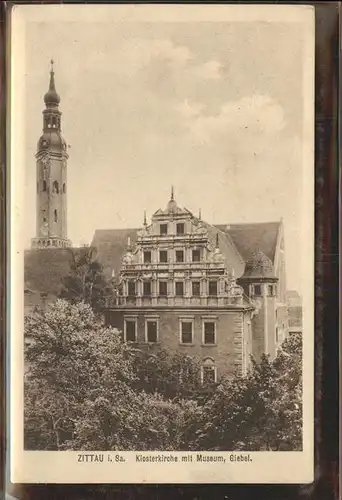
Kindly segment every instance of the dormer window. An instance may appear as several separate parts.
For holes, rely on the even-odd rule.
[[[144,251],[144,263],[151,263],[151,251]]]
[[[146,296],[150,296],[151,294],[151,282],[149,281],[145,281],[143,284],[143,295]]]
[[[176,253],[176,262],[180,263],[184,262],[184,251],[182,250],[177,250]]]
[[[168,254],[167,250],[160,250],[159,255],[159,259],[160,263],[167,263],[168,259]]]
[[[200,251],[199,249],[196,249],[192,250],[192,261],[195,262],[199,262],[200,260]]]
[[[130,296],[132,297],[136,295],[136,286],[135,281],[131,280],[132,281],[128,281],[128,296]]]
[[[168,225],[166,224],[160,224],[160,235],[167,235],[168,233]]]
[[[177,223],[176,230],[176,232],[178,236],[180,235],[184,235],[185,231],[185,227],[184,223]]]
[[[217,296],[217,281],[209,281],[209,296]]]

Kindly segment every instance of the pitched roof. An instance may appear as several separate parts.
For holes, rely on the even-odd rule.
[[[103,268],[105,273],[109,278],[114,270],[116,277],[119,273],[121,268],[121,261],[127,249],[128,239],[129,237],[132,246],[135,246],[139,229],[111,229],[107,230],[103,229],[99,229],[95,231],[91,246],[96,248],[97,252],[97,257]]]
[[[243,258],[246,262],[252,259],[254,253],[261,250],[274,264],[274,262],[279,230],[281,223],[279,220],[278,222],[236,224],[226,225],[216,225],[216,227],[229,234],[236,247]]]
[[[69,249],[58,248],[58,249],[49,248],[47,249],[38,249],[26,250],[24,254],[24,274],[25,288],[33,292],[42,292],[55,295],[59,293],[61,285],[61,279],[70,272],[71,254]]]

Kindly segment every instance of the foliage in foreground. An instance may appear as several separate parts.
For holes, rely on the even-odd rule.
[[[38,311],[26,319],[25,329],[26,341],[25,410],[25,449],[72,450],[286,450],[301,449],[301,358],[301,336],[294,336],[286,340],[276,359],[271,363],[265,356],[260,364],[254,363],[249,376],[223,380],[214,389],[203,391],[199,383],[199,361],[180,354],[159,350],[157,355],[153,350],[141,351],[122,342],[120,331],[99,325],[90,306],[81,302],[75,303],[59,300],[45,311]]]

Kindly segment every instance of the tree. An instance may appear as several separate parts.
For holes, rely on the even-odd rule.
[[[198,358],[189,356],[185,354],[160,348],[157,350],[153,347],[148,347],[144,349],[137,349],[134,351],[133,368],[136,378],[134,382],[134,387],[138,390],[143,390],[149,393],[157,392],[161,394],[166,398],[178,400],[196,398],[202,392],[202,388],[200,374],[201,364]]]
[[[271,361],[267,356],[263,356],[259,364],[252,360],[252,369],[246,377],[237,376],[230,380],[224,379],[208,402],[202,408],[198,408],[196,419],[199,424],[194,426],[194,441],[196,449],[217,450],[273,451],[282,450],[302,450],[302,370],[301,335],[296,335],[286,339],[275,360]]]
[[[27,318],[25,323],[26,349],[25,355],[27,366],[25,382],[25,447],[30,449],[71,450],[130,450],[136,449],[147,450],[180,449],[187,446],[184,431],[196,407],[196,402],[169,398],[164,394],[156,392],[157,384],[154,390],[145,391],[138,383],[135,360],[138,351],[121,341],[120,332],[111,328],[105,328],[99,325],[90,306],[84,303],[72,304],[64,300],[58,300],[45,311],[37,311]]]
[[[114,294],[114,287],[111,281],[104,274],[102,266],[95,258],[95,249],[86,247],[85,248],[70,251],[71,255],[70,273],[62,278],[62,290],[58,296],[73,303],[82,302],[89,303],[96,313],[101,312],[106,305],[110,304]]]
[[[116,394],[134,378],[127,346],[121,342],[119,332],[111,328],[104,328],[96,322],[94,314],[89,305],[84,303],[72,304],[62,300],[58,300],[45,311],[37,311],[25,319],[26,353],[27,372],[25,376],[25,426],[27,447],[37,438],[36,429],[43,429],[42,439],[36,446],[51,449],[61,449],[67,440],[73,439],[76,431],[78,419],[82,418],[85,402],[92,401],[109,394]]]

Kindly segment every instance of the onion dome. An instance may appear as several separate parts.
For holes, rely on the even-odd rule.
[[[274,268],[271,260],[260,250],[259,251],[254,252],[249,260],[247,260],[244,275],[244,277],[257,278],[275,278],[274,272]]]
[[[57,93],[56,91],[54,77],[53,64],[53,60],[51,60],[50,82],[48,91],[44,96],[44,101],[47,106],[51,105],[53,106],[57,106],[60,102],[60,97]]]

